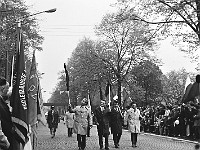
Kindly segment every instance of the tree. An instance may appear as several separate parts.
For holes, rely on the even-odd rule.
[[[119,5],[122,7],[126,7],[126,11],[125,11],[120,15],[120,19],[137,20],[141,22],[145,22],[152,25],[151,27],[155,29],[158,34],[167,36],[173,37],[173,41],[174,45],[179,46],[181,50],[185,52],[190,56],[192,60],[197,60],[198,56],[194,53],[198,50],[200,41],[200,23],[199,25],[200,19],[200,2],[197,0],[147,0],[149,1],[143,0],[138,0],[134,1],[130,0],[119,0]],[[135,12],[139,12],[137,16]],[[158,32],[159,29],[162,32]]]
[[[41,45],[43,41],[43,37],[39,34],[39,28],[36,17],[26,17],[30,15],[30,13],[27,7],[22,0],[4,0],[2,5],[0,7],[0,56],[1,54],[0,63],[1,74],[3,77],[5,73],[5,69],[6,63],[5,65],[6,52],[8,52],[8,57],[9,55],[8,62],[9,66],[8,69],[10,72],[10,65],[12,60],[12,56],[15,55],[16,51],[16,35],[17,21],[22,20],[21,25],[22,23],[22,29],[24,37],[25,55],[26,59],[25,57],[27,68],[27,70],[30,70],[31,58],[32,55],[30,51],[37,50],[41,51],[42,49]]]
[[[96,57],[103,61],[109,68],[115,76],[116,81],[117,80],[119,104],[121,104],[121,87],[124,80],[126,76],[133,67],[135,65],[142,61],[145,58],[149,58],[148,50],[149,51],[153,51],[153,50],[152,46],[156,43],[152,40],[152,35],[150,30],[148,24],[135,21],[125,20],[121,20],[117,17],[125,10],[121,10],[117,13],[106,14],[103,18],[101,22],[97,27],[96,25],[96,32],[99,37],[104,44],[101,48],[102,55],[97,55],[96,53]]]
[[[65,76],[64,71],[62,71],[58,73],[58,82],[53,92],[52,93],[52,94],[49,100],[47,101],[50,103],[68,103],[69,101],[68,102],[68,97],[66,92],[67,86],[66,88],[66,83],[65,78],[66,80]]]
[[[172,70],[174,71],[171,71],[162,77],[163,94],[163,98],[167,103],[171,103],[172,104],[177,103],[181,101],[184,94],[184,91],[186,79],[189,74],[191,78],[192,76],[191,80],[193,80],[194,76],[192,73],[187,73],[185,69],[182,69],[178,71]]]
[[[133,78],[138,86],[140,86],[144,89],[145,93],[145,99],[146,105],[151,101],[149,100],[156,102],[154,101],[158,96],[162,95],[163,90],[162,89],[162,84],[161,80],[162,72],[158,66],[156,64],[149,60],[148,60],[141,62],[139,65],[135,66],[133,70],[131,72],[131,76],[132,74]]]
[[[79,98],[88,97],[88,93],[93,98],[92,94],[96,93],[96,91],[98,91],[100,96],[100,99],[104,99],[103,94],[103,87],[106,83],[108,74],[105,72],[107,72],[105,64],[94,55],[94,53],[97,54],[101,54],[98,50],[101,45],[100,43],[96,42],[93,41],[88,38],[83,38],[78,44],[74,51],[72,53],[71,57],[68,61],[67,65],[67,69],[69,73],[70,79],[70,97],[76,104],[79,102]]]

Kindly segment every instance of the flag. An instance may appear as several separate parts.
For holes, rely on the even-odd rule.
[[[123,108],[125,108],[130,105],[130,104],[132,101],[130,96],[130,92],[127,91],[125,87],[123,87],[122,90],[122,102],[123,106],[122,104]]]
[[[105,91],[105,96],[106,98],[109,94],[109,92],[110,84],[108,80]]]
[[[17,43],[17,51],[14,68],[13,85],[12,93],[10,103],[12,107],[12,119],[13,123],[15,126],[15,132],[17,140],[16,142],[17,142],[15,146],[15,150],[22,150],[20,149],[21,143],[23,146],[26,142],[28,138],[28,106],[27,102],[28,96],[26,82],[26,77],[25,60],[24,55],[23,38],[20,30],[19,27],[17,33],[18,31],[17,38],[18,38]]]
[[[187,98],[190,90],[193,84],[190,79],[190,76],[188,75],[185,82],[184,90],[184,94],[181,101],[183,102],[181,103],[184,103],[186,98]]]
[[[67,91],[69,91],[69,76],[66,66],[65,62],[64,65],[64,66],[66,77],[66,83]]]
[[[88,89],[88,106],[90,107],[91,106],[90,99],[90,94]]]
[[[66,85],[67,89],[68,99],[69,100],[68,102],[70,105],[70,101],[69,90],[69,76],[66,65],[64,62],[64,66],[66,77]]]
[[[108,95],[108,103],[110,109],[111,101],[111,86],[109,81],[108,80],[106,87],[105,94],[106,98]]]
[[[31,67],[30,72],[28,84],[28,97],[29,95],[28,100],[28,121],[31,126],[35,125],[37,122],[37,117],[38,113],[37,113],[39,108],[38,107],[38,103],[37,105],[38,101],[37,99],[38,89],[38,78],[36,65],[35,52],[33,54]]]
[[[190,79],[190,76],[188,75],[185,83],[184,91],[185,93],[187,86],[188,88],[188,85],[192,83]]]
[[[182,101],[184,103],[186,103],[190,101],[194,101],[195,97],[200,95],[200,75],[197,75],[196,78],[196,82],[192,84],[189,84],[186,91],[187,95],[185,93],[184,98]]]
[[[41,90],[42,91],[40,83],[40,81],[38,81],[38,91],[37,96],[38,104],[37,102],[38,106],[39,109],[37,109],[38,113],[37,111],[38,117],[38,121],[39,121],[45,126],[47,123],[47,121],[45,117],[44,108],[42,94]]]
[[[88,89],[88,105],[87,105],[90,112],[91,112],[91,107],[90,94]]]
[[[9,82],[10,80],[9,84],[10,82],[10,87],[13,87],[13,75],[14,71],[13,73],[14,69],[14,67],[15,59],[13,55],[12,60],[11,69],[10,74],[10,78]]]

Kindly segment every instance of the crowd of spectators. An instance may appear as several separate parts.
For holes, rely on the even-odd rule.
[[[198,99],[194,102],[189,102],[185,105],[184,103],[172,106],[170,105],[148,106],[149,107],[140,107],[141,115],[144,117],[141,121],[141,131],[146,132],[167,136],[185,138],[191,140],[199,140],[200,138],[200,134],[199,136],[200,130],[200,105],[198,101]]]

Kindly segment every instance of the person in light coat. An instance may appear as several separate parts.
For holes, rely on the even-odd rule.
[[[65,123],[68,130],[68,137],[72,137],[73,132],[73,128],[74,124],[75,114],[74,113],[70,113],[68,110],[65,115]]]
[[[88,126],[92,127],[92,118],[91,111],[89,111],[87,105],[88,105],[88,101],[85,97],[81,102],[81,104],[80,106],[76,106],[73,110],[70,106],[69,112],[73,112],[75,113],[75,117],[73,129],[75,134],[77,134],[77,136],[78,146],[79,150],[84,150],[86,146],[86,138],[88,127]]]
[[[134,103],[133,103],[132,102],[131,107],[129,110],[128,109],[126,115],[124,119],[124,125],[127,125],[128,123],[128,128],[131,133],[131,137],[132,147],[137,147],[137,137],[139,132],[140,134],[140,118],[141,120],[140,110],[136,108],[136,104]]]

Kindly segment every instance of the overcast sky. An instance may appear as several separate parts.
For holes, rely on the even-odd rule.
[[[54,13],[48,14],[44,13],[37,16],[40,25],[41,33],[44,37],[43,50],[44,51],[36,53],[36,60],[38,64],[38,70],[44,74],[41,80],[41,85],[44,91],[47,91],[43,94],[45,102],[49,97],[50,99],[50,94],[55,87],[58,82],[58,73],[64,69],[63,64],[68,61],[66,60],[70,57],[71,53],[76,47],[80,40],[82,40],[84,36],[89,38],[94,39],[94,25],[98,24],[106,13],[113,12],[115,9],[109,5],[117,0],[25,0],[27,5],[30,6],[30,12],[35,13],[55,8],[58,10]],[[185,58],[183,54],[176,49],[178,48],[171,46],[169,41],[166,41],[161,44],[159,51],[157,53],[158,57],[161,58],[164,64],[161,68],[164,73],[168,72],[171,70],[177,70],[184,67],[189,71],[195,71],[195,65],[190,63],[189,59]]]

